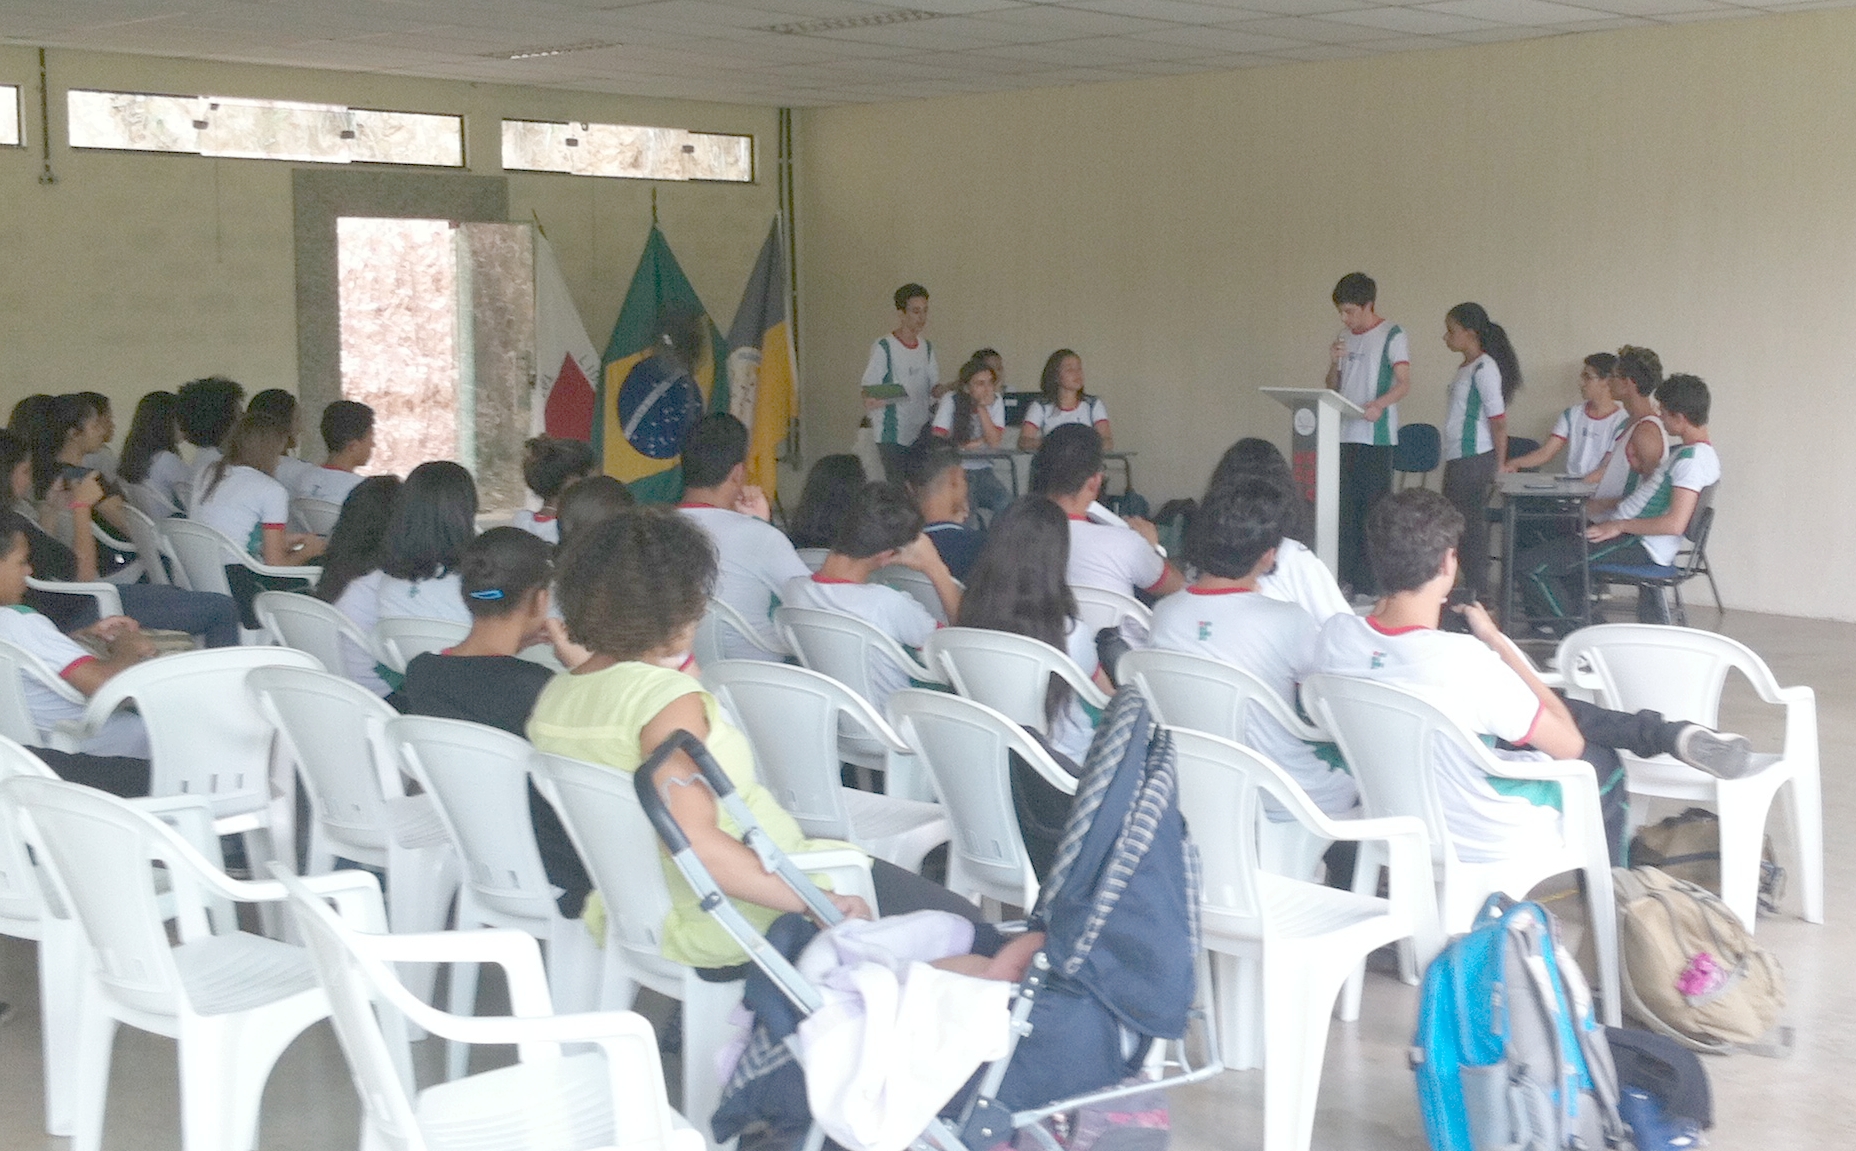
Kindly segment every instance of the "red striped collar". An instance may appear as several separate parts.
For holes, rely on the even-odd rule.
[[[1396,636],[1431,629],[1421,624],[1417,624],[1394,628],[1388,628],[1381,623],[1375,615],[1369,615],[1364,619],[1370,628],[1382,635],[1389,636]]]
[[[1257,588],[1239,587],[1217,588],[1204,588],[1194,585],[1185,589],[1189,594],[1203,596],[1211,596],[1251,593],[1257,592]]]
[[[830,585],[855,585],[858,581],[832,577],[827,577],[820,574],[814,573],[811,577],[812,582],[819,584]]]
[[[716,510],[724,510],[715,505],[704,502],[682,502],[677,505],[680,509],[687,509],[704,508]]]

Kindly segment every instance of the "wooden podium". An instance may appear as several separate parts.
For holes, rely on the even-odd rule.
[[[1342,415],[1363,418],[1363,410],[1338,392],[1327,388],[1265,388],[1259,390],[1289,408],[1292,414],[1292,467],[1301,492],[1315,509],[1316,537],[1314,551],[1332,572],[1338,573],[1339,430]]]

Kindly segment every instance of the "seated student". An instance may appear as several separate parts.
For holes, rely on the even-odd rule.
[[[92,391],[75,393],[79,400],[86,405],[88,417],[96,423],[95,439],[98,445],[83,456],[82,465],[100,472],[104,479],[112,484],[118,482],[118,461],[116,453],[110,449],[109,444],[116,434],[111,401],[106,395]]]
[[[1368,518],[1367,553],[1384,593],[1370,616],[1335,616],[1322,628],[1315,671],[1387,682],[1418,692],[1474,734],[1519,745],[1520,751],[1496,751],[1502,758],[1584,760],[1597,772],[1606,835],[1614,860],[1622,863],[1628,799],[1618,749],[1645,757],[1666,753],[1691,766],[1728,779],[1744,774],[1752,766],[1748,740],[1646,711],[1631,715],[1560,697],[1542,684],[1529,662],[1477,603],[1456,607],[1471,630],[1468,636],[1439,630],[1442,612],[1457,575],[1456,546],[1462,530],[1461,514],[1438,494],[1425,489],[1408,489],[1382,499]],[[1489,778],[1471,758],[1454,754],[1439,758],[1437,787],[1443,812],[1460,856],[1467,862],[1492,861],[1549,848],[1559,840],[1557,784]]]
[[[387,531],[402,483],[396,475],[367,477],[348,493],[322,558],[323,573],[312,594],[331,604],[370,637],[378,620],[378,595]],[[345,639],[341,642],[346,663],[340,672],[385,698],[393,691],[399,675],[377,664],[372,651]]]
[[[969,527],[968,480],[969,474],[956,451],[944,441],[926,438],[917,443],[906,456],[903,467],[905,488],[915,501],[925,520],[925,531],[954,578],[965,581],[986,539],[986,534]]]
[[[1224,454],[1209,481],[1202,504],[1210,502],[1219,488],[1245,478],[1259,479],[1288,494],[1282,540],[1277,547],[1274,566],[1258,579],[1258,592],[1268,598],[1301,606],[1319,625],[1334,615],[1353,611],[1331,571],[1306,544],[1312,536],[1312,513],[1287,461],[1274,443],[1254,437],[1237,440]]]
[[[1062,511],[1049,500],[1030,495],[1012,503],[996,520],[973,567],[955,619],[959,626],[998,630],[1037,639],[1065,653],[1106,692],[1114,691],[1098,659],[1095,631],[1082,622],[1073,591],[1065,578],[1072,537]],[[1053,677],[1046,698],[1048,741],[1079,775],[1096,725],[1068,685]]]
[[[149,583],[116,585],[125,614],[144,627],[199,635],[209,647],[236,645],[239,641],[239,618],[235,602],[227,596]],[[89,531],[77,533],[70,548],[41,529],[29,499],[32,481],[31,463],[24,445],[9,432],[0,429],[0,476],[10,476],[10,492],[25,524],[33,574],[48,580],[93,582],[99,579],[98,542]],[[96,601],[89,596],[68,596],[28,590],[25,601],[50,618],[61,631],[70,632],[98,623]],[[103,493],[97,474],[93,472],[74,485],[61,478],[53,483],[49,495],[81,518]]]
[[[1590,519],[1601,519],[1613,511],[1619,502],[1659,468],[1668,447],[1668,434],[1653,399],[1664,378],[1660,358],[1650,349],[1626,345],[1620,348],[1606,386],[1627,413],[1621,429],[1599,466],[1584,477],[1598,487],[1587,503]]]
[[[934,436],[949,440],[963,452],[997,450],[1002,446],[1005,420],[1005,404],[991,364],[976,354],[962,366],[954,389],[940,399],[930,428]],[[968,474],[969,502],[975,512],[983,510],[994,516],[1011,502],[1011,495],[995,473],[993,461],[986,459],[969,459],[963,463]]]
[[[208,377],[184,383],[178,391],[179,423],[183,438],[193,446],[189,481],[181,490],[184,501],[190,509],[197,483],[205,470],[220,458],[222,443],[242,413],[245,392],[240,384],[222,377]]]
[[[523,737],[537,698],[555,674],[547,668],[517,655],[532,643],[553,642],[564,665],[573,666],[574,655],[565,649],[565,628],[548,614],[553,569],[550,546],[532,533],[513,527],[497,527],[480,534],[465,548],[458,567],[461,585],[472,620],[471,632],[461,643],[440,653],[422,653],[409,662],[401,694],[407,714],[464,720],[488,725]],[[528,801],[537,844],[549,882],[562,891],[556,900],[563,916],[578,918],[592,884],[555,810],[530,783]]]
[[[635,506],[635,498],[624,483],[611,476],[595,475],[576,481],[564,490],[559,499],[557,522],[560,537],[558,544],[563,547],[578,534],[593,526],[607,521],[626,509]]]
[[[1703,492],[1721,479],[1720,459],[1711,444],[1707,424],[1712,400],[1706,384],[1694,375],[1675,374],[1666,378],[1655,393],[1662,407],[1661,422],[1679,441],[1652,476],[1634,487],[1604,519],[1588,527],[1584,557],[1578,539],[1567,537],[1550,540],[1517,558],[1530,613],[1565,617],[1576,612],[1578,593],[1574,585],[1582,561],[1631,565],[1672,565]],[[1660,589],[1644,588],[1639,595],[1639,620],[1655,623],[1669,623],[1667,604]]]
[[[190,519],[216,529],[265,564],[273,566],[296,566],[309,563],[324,553],[325,541],[309,533],[287,533],[290,494],[272,475],[288,438],[288,427],[265,413],[255,412],[242,416],[225,439],[224,454],[197,477]]]
[[[1556,457],[1562,448],[1568,449],[1564,474],[1583,478],[1602,464],[1628,414],[1611,392],[1607,382],[1618,360],[1614,354],[1601,352],[1586,356],[1579,377],[1582,402],[1561,412],[1547,441],[1533,452],[1509,458],[1502,467],[1503,472],[1517,472],[1543,466]]]
[[[1046,497],[1063,509],[1070,519],[1071,543],[1067,577],[1071,587],[1092,587],[1128,593],[1143,592],[1152,596],[1169,595],[1185,584],[1182,576],[1158,551],[1158,532],[1150,522],[1138,517],[1128,517],[1125,525],[1096,522],[1089,517],[1104,480],[1101,436],[1092,428],[1072,424],[1058,427],[1040,445],[1030,464],[1030,486],[1032,493]]]
[[[296,454],[300,436],[300,410],[296,396],[286,390],[273,388],[261,391],[252,397],[247,406],[247,413],[263,413],[289,430],[288,439],[272,474],[293,496],[320,470],[317,466],[299,458]]]
[[[962,592],[923,529],[923,517],[900,487],[884,482],[871,482],[841,527],[828,556],[817,573],[794,577],[780,591],[785,605],[830,610],[859,617],[906,648],[920,649],[939,624],[914,597],[888,586],[867,582],[875,571],[894,564],[918,571],[932,580],[947,619],[957,618]],[[868,701],[881,712],[893,692],[908,685],[908,675],[891,661],[873,654],[870,671],[874,697]]]
[[[785,649],[772,624],[772,614],[782,588],[793,579],[811,574],[786,536],[770,524],[771,513],[765,493],[744,481],[749,431],[732,415],[720,413],[705,417],[692,427],[683,444],[682,463],[685,491],[678,509],[708,535],[716,550],[719,567],[715,596],[736,610],[755,631],[762,645],[775,652]],[[729,659],[778,659],[724,628],[724,651]]]
[[[374,412],[368,405],[352,400],[338,400],[325,407],[320,422],[320,431],[327,453],[324,463],[317,469],[303,473],[292,495],[298,498],[322,500],[339,506],[362,480],[356,469],[369,463],[374,447]]]
[[[525,485],[543,501],[539,509],[517,509],[512,518],[512,525],[537,536],[549,544],[559,544],[558,503],[562,491],[571,484],[592,474],[596,469],[591,445],[581,440],[542,436],[526,441],[523,468]]]
[[[127,484],[138,485],[146,500],[138,503],[136,488],[130,488],[130,502],[155,521],[179,514],[191,472],[179,455],[178,399],[173,392],[154,391],[144,395],[138,403],[129,431],[126,435],[118,468],[119,478]]]
[[[74,517],[68,505],[50,498],[51,488],[60,479],[73,486],[89,474],[100,480],[101,495],[91,508],[93,517],[113,530],[119,538],[126,538],[126,520],[122,513],[124,502],[121,487],[82,461],[102,444],[107,425],[81,393],[55,396],[42,408],[34,425],[34,437],[30,442],[35,499],[41,501],[39,525],[70,548],[74,546],[79,526],[87,533],[92,516]]]
[[[1155,604],[1151,644],[1156,648],[1206,656],[1235,666],[1257,677],[1293,709],[1298,685],[1314,668],[1320,625],[1300,606],[1258,594],[1260,579],[1274,567],[1292,495],[1258,478],[1240,478],[1209,493],[1193,518],[1186,539],[1186,559],[1198,573],[1193,584]],[[1244,742],[1282,766],[1324,812],[1338,817],[1358,807],[1358,793],[1351,776],[1265,712],[1253,708],[1245,719]]]
[[[1041,399],[1032,402],[1024,411],[1017,448],[1034,452],[1056,427],[1077,425],[1096,430],[1101,437],[1104,451],[1113,450],[1112,430],[1104,401],[1085,393],[1082,361],[1077,352],[1063,347],[1052,353],[1046,362],[1040,380]]]
[[[67,683],[88,697],[119,672],[157,654],[132,618],[110,617],[70,637],[60,632],[50,621],[22,602],[32,570],[28,540],[30,529],[23,517],[14,511],[0,512],[0,638],[15,645],[36,657]],[[128,711],[117,711],[77,750],[89,756],[148,758],[147,735],[139,717]],[[21,694],[36,726],[45,732],[63,721],[82,719],[85,707],[66,698],[22,672]],[[76,640],[90,639],[104,645],[107,654],[100,659]],[[146,794],[147,784],[144,778],[141,794]]]
[[[828,454],[819,458],[808,473],[798,505],[788,525],[787,535],[795,549],[828,549],[839,527],[868,480],[861,461],[854,454]]]
[[[457,567],[465,546],[476,536],[477,491],[470,473],[454,461],[429,461],[414,468],[402,485],[386,534],[381,563],[383,575],[377,590],[377,620],[404,618],[446,620],[468,625],[471,619],[463,598]]]

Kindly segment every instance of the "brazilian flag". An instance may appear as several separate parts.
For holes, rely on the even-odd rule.
[[[708,315],[658,227],[653,225],[603,357],[593,444],[607,474],[627,483],[639,502],[671,502],[681,495],[680,449],[686,433],[706,413],[729,410],[725,339]]]

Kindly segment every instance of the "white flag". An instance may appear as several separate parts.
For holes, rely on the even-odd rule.
[[[598,376],[600,359],[577,310],[549,242],[537,229],[535,235],[536,382],[531,414],[531,435],[545,435],[591,441],[597,396],[592,382]]]

